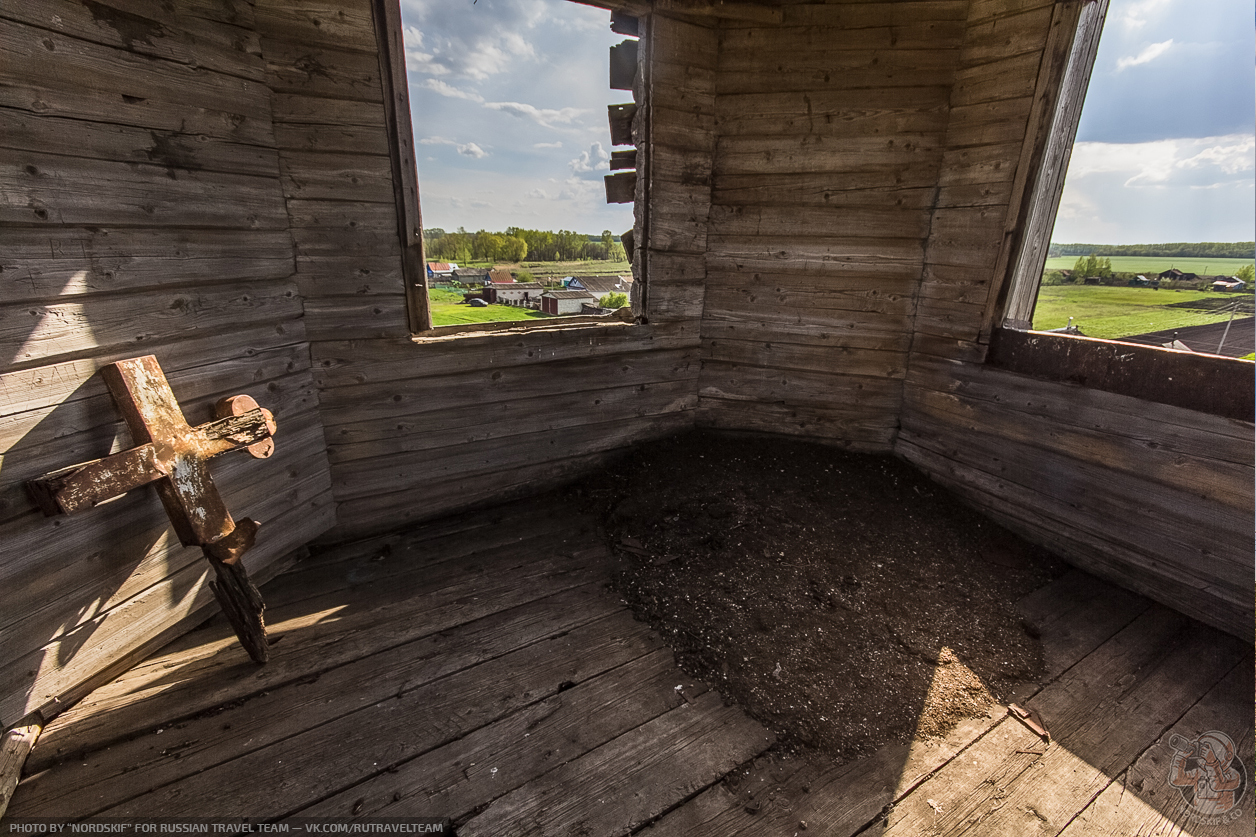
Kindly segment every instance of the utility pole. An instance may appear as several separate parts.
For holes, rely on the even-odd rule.
[[[1231,309],[1231,313],[1217,350],[1215,354],[1221,354],[1221,350],[1227,337],[1235,314],[1239,305],[1239,301],[1235,301]]]

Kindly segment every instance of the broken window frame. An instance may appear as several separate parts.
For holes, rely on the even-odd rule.
[[[1110,0],[1081,0],[1081,3],[1057,3],[1053,31],[1046,46],[1030,131],[1039,130],[1034,140],[1027,141],[1022,161],[1027,175],[1021,183],[1023,200],[999,270],[1005,270],[1004,280],[988,314],[982,342],[989,342],[986,361],[989,365],[1043,379],[1068,383],[1251,422],[1256,393],[1251,361],[1214,355],[1190,353],[1133,343],[1032,330],[1033,316],[1051,237]]]
[[[635,208],[630,257],[634,282],[629,316],[565,316],[561,318],[433,326],[431,319],[423,230],[405,59],[400,0],[372,0],[372,9],[377,37],[382,85],[391,158],[409,330],[414,338],[441,338],[490,332],[598,326],[617,327],[648,324],[646,299],[648,295],[645,244],[648,228],[648,194],[646,173],[648,138],[648,43],[649,15],[635,17],[611,10],[611,29],[625,35],[629,27],[635,30],[636,69],[630,84],[634,101],[629,105],[611,105],[607,116],[614,135],[616,108],[631,108],[629,142],[617,145],[632,145],[635,171],[619,170],[605,177],[607,202],[628,202],[611,200],[629,178]],[[627,159],[622,151],[617,157]]]

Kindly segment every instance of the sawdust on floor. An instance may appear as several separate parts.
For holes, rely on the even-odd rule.
[[[1014,602],[1063,571],[1063,564],[976,513],[908,465],[889,456],[850,454],[832,447],[785,439],[696,433],[638,448],[617,465],[572,490],[601,515],[611,544],[628,558],[630,567],[616,578],[615,587],[636,613],[664,635],[685,671],[708,681],[776,733],[783,746],[846,759],[866,755],[888,742],[942,736],[962,720],[987,713],[1016,683],[1040,676],[1043,652],[1034,631],[1015,614]]]

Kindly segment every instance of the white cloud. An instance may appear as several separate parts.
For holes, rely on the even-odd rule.
[[[544,109],[529,104],[516,102],[486,102],[485,107],[507,113],[517,117],[531,119],[544,127],[553,127],[557,124],[570,124],[585,111],[578,108]]]
[[[1252,198],[1253,171],[1256,167],[1256,135],[1247,133],[1200,138],[1167,139],[1140,143],[1076,143],[1052,237],[1056,241],[1085,241],[1101,243],[1124,243],[1158,241],[1231,241],[1249,239],[1256,220]]]
[[[1150,45],[1143,49],[1137,56],[1120,58],[1117,63],[1117,71],[1121,71],[1129,67],[1145,64],[1154,60],[1167,52],[1174,43],[1173,38],[1168,40]]]
[[[560,141],[550,142],[534,143],[533,147],[538,149],[549,148],[561,148],[564,144]]]
[[[418,139],[418,145],[440,145],[454,147],[459,154],[477,159],[488,157],[489,153],[473,142],[464,144],[448,138],[436,136]]]
[[[1214,165],[1226,174],[1236,174],[1242,171],[1251,171],[1254,167],[1253,153],[1256,149],[1256,136],[1232,136],[1230,137],[1215,138],[1219,142],[1202,150],[1194,156],[1180,160],[1175,164],[1180,168],[1196,168],[1207,165]]]
[[[1219,137],[1170,139],[1139,143],[1078,142],[1074,146],[1068,173],[1069,179],[1077,180],[1095,174],[1118,172],[1129,176],[1124,185],[1177,183],[1181,185],[1205,185],[1199,178],[1214,178],[1214,182],[1229,179],[1241,172],[1254,170],[1253,153],[1256,149],[1256,135],[1230,135]]]
[[[431,76],[451,76],[482,80],[517,67],[520,62],[531,62],[537,58],[537,51],[528,36],[545,17],[546,5],[542,0],[512,0],[506,3],[481,2],[477,4],[444,0],[404,0],[403,17],[410,23],[404,33],[407,50],[407,68]]]
[[[577,174],[603,169],[609,169],[610,154],[605,150],[600,142],[593,142],[589,150],[581,152],[577,158],[570,160],[568,164],[572,171]]]
[[[1127,5],[1121,15],[1120,20],[1126,29],[1131,30],[1140,29],[1148,23],[1150,18],[1155,17],[1170,5],[1171,0],[1139,0]]]
[[[434,78],[429,78],[424,81],[422,86],[428,89],[432,90],[445,97],[462,99],[478,103],[484,103],[484,98],[477,93],[460,89]]]
[[[558,200],[585,201],[603,194],[604,186],[601,182],[597,181],[584,180],[574,177],[566,179],[563,189],[557,195]]]
[[[540,188],[536,188],[527,193],[527,197],[536,199],[545,200],[550,199],[550,195],[545,190]]]
[[[449,72],[447,68],[436,62],[436,58],[434,54],[423,49],[424,39],[422,32],[414,27],[406,27],[403,32],[404,53],[407,71],[412,72],[427,73],[433,75],[443,75]]]

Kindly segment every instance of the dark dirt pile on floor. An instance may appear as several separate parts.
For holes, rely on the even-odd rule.
[[[574,490],[602,516],[611,544],[628,555],[631,566],[614,583],[636,613],[666,636],[684,670],[711,683],[771,729],[785,746],[818,750],[841,759],[864,755],[889,741],[946,734],[960,720],[985,713],[1013,682],[1035,678],[1042,666],[1040,643],[1013,610],[1017,600],[1063,570],[1060,563],[967,508],[905,463],[886,456],[854,455],[829,447],[781,439],[696,433],[639,448],[617,465]]]

